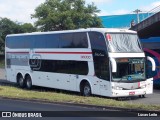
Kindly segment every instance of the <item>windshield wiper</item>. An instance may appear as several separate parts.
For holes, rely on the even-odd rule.
[[[124,76],[123,75],[119,81],[116,82],[121,82],[122,81]]]

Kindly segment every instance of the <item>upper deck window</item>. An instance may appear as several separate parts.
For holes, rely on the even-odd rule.
[[[88,48],[88,43],[87,34],[84,32],[79,32],[75,33],[64,33],[60,35],[60,48]]]
[[[126,53],[131,52],[129,53],[134,52],[143,52],[138,38],[137,34],[127,33],[107,33],[106,35],[106,39],[107,39],[109,46],[108,44],[108,48],[109,52],[119,52],[117,53],[128,52]]]
[[[88,42],[87,33],[85,32],[74,32],[72,33],[66,33],[48,34],[43,34],[33,35],[15,36],[7,37],[6,42],[6,47],[10,48],[15,49],[36,48],[41,48],[45,49],[50,48],[88,48]]]
[[[104,36],[102,33],[98,32],[89,32],[90,42],[91,42],[91,46],[93,50],[106,51],[107,49]]]

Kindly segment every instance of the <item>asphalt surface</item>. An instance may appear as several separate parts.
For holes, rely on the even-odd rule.
[[[93,111],[94,115],[93,116],[98,112],[106,112],[107,115],[109,110],[110,111],[111,110],[97,108],[93,108],[77,106],[56,104],[52,103],[45,103],[29,101],[21,100],[8,99],[0,98],[0,111],[8,111],[8,112],[12,111],[20,113],[28,111],[33,112],[44,113],[41,111],[47,111],[45,112],[50,113],[50,111],[52,111],[51,114],[55,114],[59,117],[54,117],[54,119],[59,120],[59,119],[62,120],[98,120],[127,120],[128,118],[131,120],[135,119],[136,118],[139,120],[143,120],[141,119],[145,117],[120,117],[116,115],[120,114],[128,116],[138,116],[138,113],[123,111],[116,111],[115,115],[114,115],[111,117],[102,117],[98,116],[98,117],[92,117],[92,115],[89,117],[71,117],[75,115],[79,115],[78,111],[79,112],[83,112],[82,111],[88,112],[92,114]],[[68,112],[71,116],[67,117],[64,115],[68,115]],[[144,118],[150,120],[152,118],[150,117]],[[155,120],[158,120],[158,117],[154,117]],[[55,112],[59,111],[58,114]],[[45,117],[43,114],[42,115],[42,117]],[[38,119],[42,119],[44,118],[40,118]],[[19,119],[17,118],[16,118],[14,119]],[[49,119],[48,117],[47,119]],[[117,117],[114,117],[115,116]]]

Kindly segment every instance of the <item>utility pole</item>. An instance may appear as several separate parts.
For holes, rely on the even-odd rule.
[[[139,13],[142,12],[141,10],[137,9],[134,11],[132,12],[135,12],[137,15],[137,21],[139,24],[140,20],[139,17]]]

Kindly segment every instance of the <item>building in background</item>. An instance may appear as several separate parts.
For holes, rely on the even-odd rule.
[[[116,15],[100,16],[100,17],[102,21],[104,27],[107,28],[129,28],[131,27],[131,23],[134,24],[132,23],[136,24],[137,22],[137,14],[125,14],[123,15]],[[142,21],[148,17],[149,16],[151,15],[147,13],[140,13],[139,16],[139,20]]]

